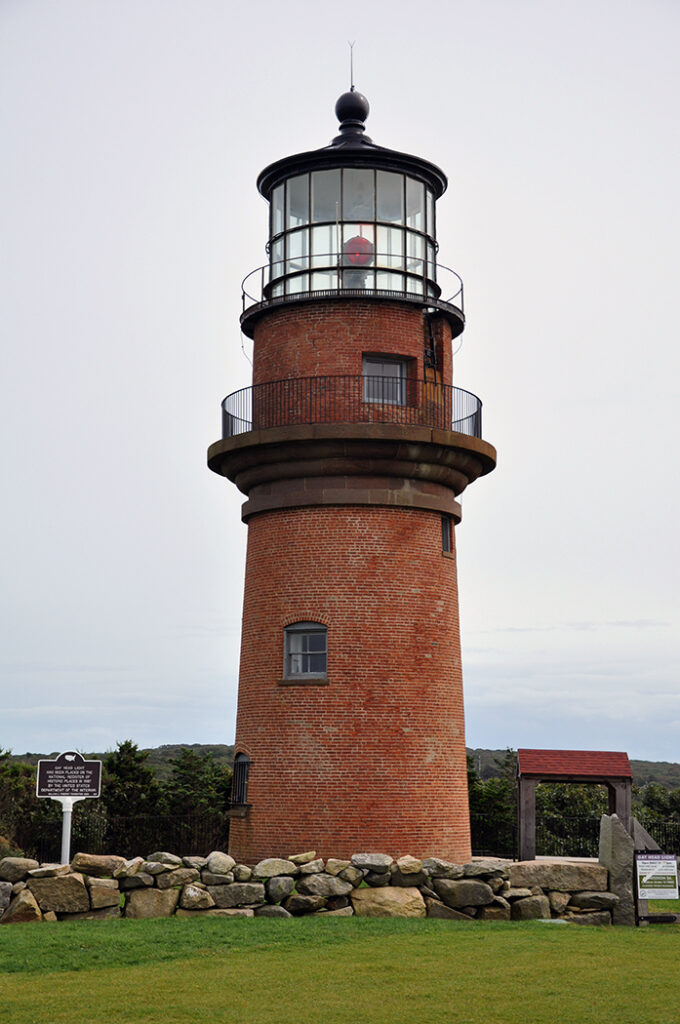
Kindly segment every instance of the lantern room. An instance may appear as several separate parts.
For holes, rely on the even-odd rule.
[[[464,327],[462,282],[455,272],[437,264],[435,204],[447,186],[446,177],[438,167],[419,158],[374,145],[364,130],[370,104],[359,92],[352,91],[342,95],[335,106],[340,125],[339,135],[326,148],[289,157],[268,166],[259,176],[258,189],[269,203],[268,263],[246,277],[243,286],[243,331],[252,337],[255,322],[263,309],[290,301],[336,297],[397,299],[441,310],[451,322],[453,337],[460,333]]]

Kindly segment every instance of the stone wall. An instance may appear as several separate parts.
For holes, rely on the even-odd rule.
[[[437,858],[392,857],[381,853],[356,853],[349,859],[319,859],[313,851],[282,858],[268,858],[253,866],[236,863],[230,855],[215,850],[206,857],[181,857],[163,851],[125,861],[123,857],[76,854],[70,865],[41,865],[27,858],[7,857],[0,861],[0,923],[92,919],[119,917],[140,918],[177,916],[286,917],[302,915],[443,918],[463,921],[544,919],[581,924],[609,925],[620,897],[608,889],[608,870],[597,863],[479,860],[460,865]]]

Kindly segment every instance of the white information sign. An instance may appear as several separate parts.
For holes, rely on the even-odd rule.
[[[679,899],[677,857],[668,854],[638,853],[636,857],[638,892],[639,899]]]

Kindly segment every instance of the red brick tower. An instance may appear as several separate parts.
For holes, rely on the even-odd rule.
[[[242,508],[248,532],[230,850],[242,862],[312,848],[327,856],[346,856],[361,849],[466,860],[470,849],[454,527],[462,515],[456,498],[471,481],[495,468],[495,449],[481,439],[481,401],[452,385],[452,341],[465,327],[459,276],[436,264],[435,202],[447,188],[445,174],[430,162],[374,145],[363,130],[369,103],[355,90],[337,100],[340,133],[328,147],[279,160],[259,174],[258,189],[270,204],[269,264],[244,281],[243,331],[254,340],[253,384],[223,401],[223,438],[209,448],[209,468],[233,481],[248,498]]]

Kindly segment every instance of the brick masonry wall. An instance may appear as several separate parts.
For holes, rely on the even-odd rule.
[[[362,354],[379,354],[402,357],[414,361],[409,368],[409,376],[422,381],[424,374],[424,349],[431,344],[427,322],[422,310],[416,307],[387,301],[349,301],[338,300],[295,304],[274,310],[260,320],[255,328],[253,384],[290,378],[342,374],[362,374]],[[441,382],[451,384],[451,329],[444,318],[438,317],[432,322]]]
[[[230,854],[247,862],[310,845],[321,852],[346,857],[358,849],[380,848],[391,854],[436,855],[462,862],[470,858],[462,684],[455,554],[442,553],[440,516],[426,511],[380,507],[308,508],[262,513],[250,519],[245,588],[236,749],[251,756],[248,818],[232,820]],[[282,685],[284,627],[296,621],[319,621],[328,627],[328,685]]]

